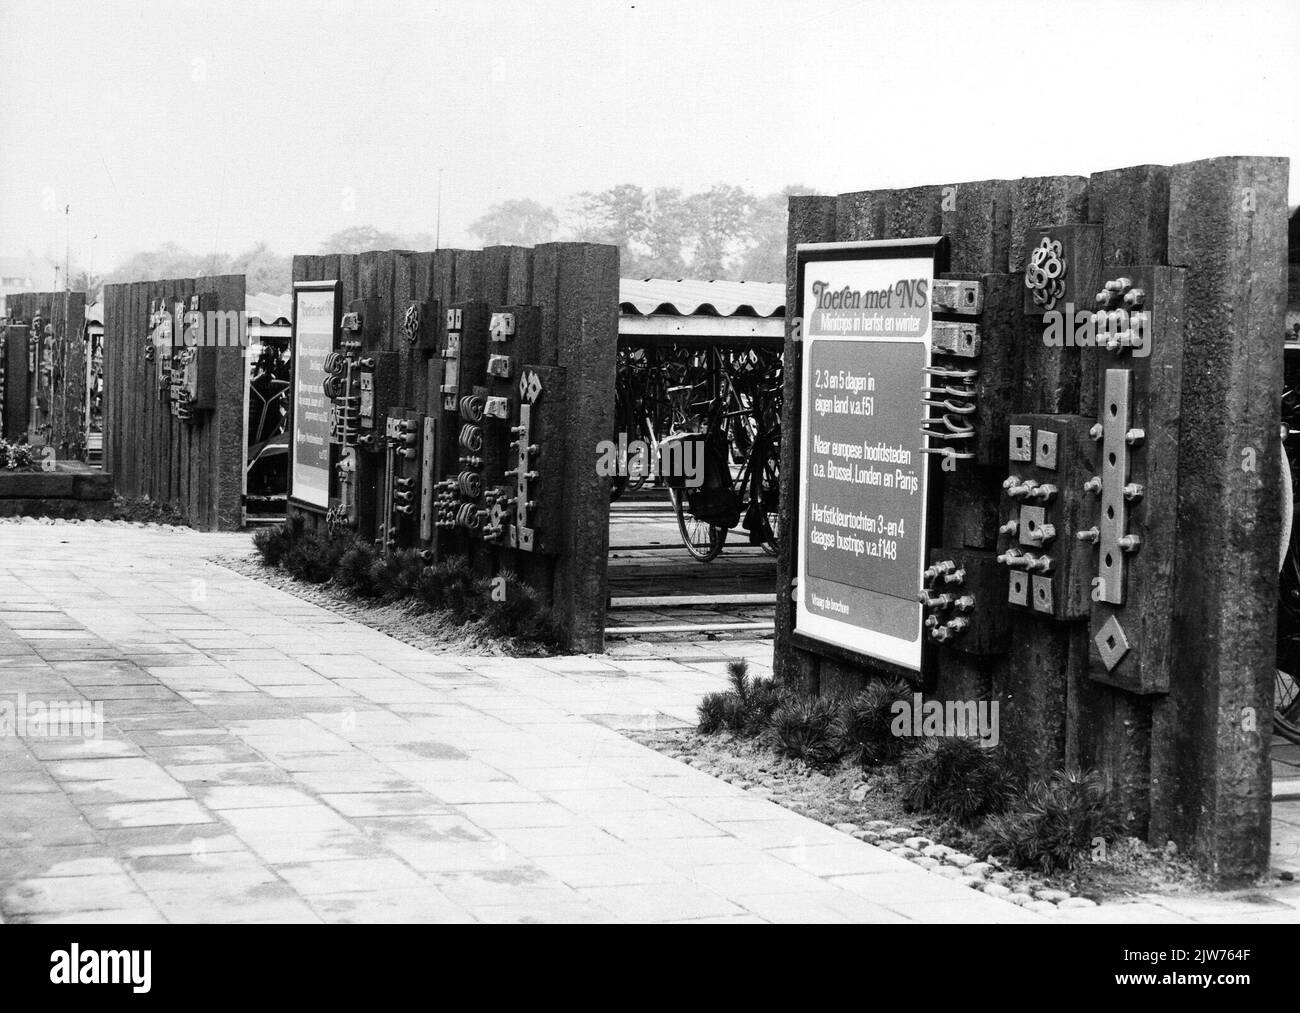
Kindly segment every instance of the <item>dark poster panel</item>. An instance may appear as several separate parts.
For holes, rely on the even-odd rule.
[[[929,457],[924,451],[926,369],[931,363],[931,295],[935,271],[935,240],[898,243],[814,244],[799,247],[799,309],[804,345],[802,383],[795,632],[918,673],[923,666],[922,609],[917,599],[928,543]]]
[[[329,507],[330,473],[330,406],[323,389],[326,359],[335,349],[340,317],[339,285],[337,281],[297,283],[294,287],[292,353],[293,369],[293,400],[290,483],[289,496],[297,505],[323,511]]]

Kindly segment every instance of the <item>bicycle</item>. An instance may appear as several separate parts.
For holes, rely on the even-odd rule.
[[[677,349],[636,348],[619,350],[615,389],[615,442],[622,436],[630,446],[639,441],[645,448],[647,458],[656,459],[662,433],[673,434],[696,431],[699,421],[688,413],[688,408],[699,379],[696,375],[687,380],[692,368]],[[627,492],[641,489],[650,475],[650,460],[633,458],[628,461],[628,474],[614,476],[611,480],[611,502]]]
[[[1300,386],[1288,385],[1282,397],[1282,453],[1283,529],[1279,555],[1279,601],[1274,692],[1274,731],[1291,742],[1300,744],[1300,531],[1294,521],[1300,448],[1294,438],[1300,431]]]
[[[246,505],[267,506],[273,504],[281,504],[288,490],[289,428],[292,405],[290,370],[282,349],[267,342],[252,367],[248,384],[249,406],[247,425]]]
[[[679,466],[691,461],[709,471],[704,491],[687,486],[684,472],[655,478],[667,490],[684,548],[696,560],[709,563],[721,553],[730,530],[743,515],[752,540],[770,554],[776,554],[779,492],[780,352],[751,350],[732,351],[664,346],[620,351],[616,380],[615,439],[622,433],[630,445],[639,440],[654,461],[674,460]],[[649,474],[649,467],[632,467],[629,460],[629,474],[615,476],[611,482],[611,500],[643,486]],[[703,500],[711,495],[724,501],[724,510],[711,514]]]
[[[694,404],[704,408],[701,430],[692,436],[698,444],[697,459],[703,464],[702,486],[688,490],[683,484],[670,489],[682,539],[691,555],[702,562],[710,562],[720,554],[731,530],[742,517],[752,543],[760,545],[767,554],[774,555],[778,550],[780,374],[779,358],[750,349],[739,353],[712,352],[709,399]]]

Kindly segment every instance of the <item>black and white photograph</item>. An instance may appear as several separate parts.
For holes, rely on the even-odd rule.
[[[341,961],[387,945],[453,958],[489,940],[442,926],[814,925],[910,974],[925,973],[923,950],[982,941],[1026,954],[1089,946],[1068,987],[1242,987],[1287,977],[1272,926],[1300,924],[1300,173],[1300,14],[1293,1],[622,0],[4,0],[0,5],[0,918],[4,980],[80,997],[201,997],[216,947],[241,947],[246,969],[304,938]]]

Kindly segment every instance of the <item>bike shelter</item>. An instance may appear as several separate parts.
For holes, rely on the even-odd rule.
[[[245,433],[243,463],[243,521],[245,525],[284,521],[288,492],[288,432],[292,401],[291,376],[292,298],[288,295],[278,296],[261,293],[246,295],[247,341],[245,356],[247,380],[244,390]]]
[[[620,284],[619,356],[614,395],[615,417],[605,462],[612,475],[609,633],[620,637],[667,632],[769,631],[775,576],[776,510],[781,368],[785,304],[784,285],[748,282],[623,278]]]

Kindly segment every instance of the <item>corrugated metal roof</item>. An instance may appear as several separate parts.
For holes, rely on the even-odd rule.
[[[620,279],[620,304],[623,313],[644,315],[659,314],[720,316],[736,315],[765,317],[785,315],[785,284],[733,281],[709,281],[686,279]]]
[[[742,316],[775,317],[784,315],[785,286],[777,283],[656,279],[620,279],[620,300],[622,312],[635,315],[663,314],[689,316]],[[250,320],[259,320],[265,324],[291,320],[292,296],[259,293],[246,295],[246,310]],[[86,309],[86,320],[102,324],[104,307],[102,299]]]
[[[256,294],[246,294],[246,312],[249,320],[259,320],[266,325],[282,320],[287,324],[291,322],[292,306],[292,298],[289,294],[273,295],[266,292]]]

